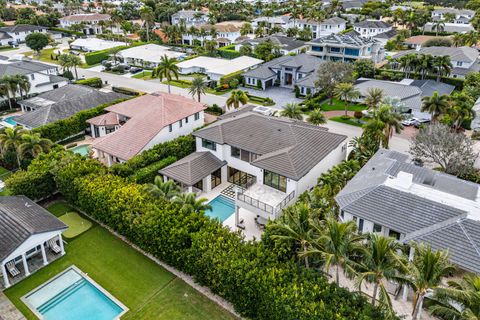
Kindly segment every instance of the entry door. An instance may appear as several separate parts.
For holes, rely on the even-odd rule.
[[[288,85],[292,85],[293,81],[293,75],[290,73],[285,73],[285,84]]]

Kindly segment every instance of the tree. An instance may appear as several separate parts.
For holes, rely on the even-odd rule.
[[[239,54],[243,56],[252,56],[253,52],[252,46],[248,44],[245,44],[241,46],[239,50]]]
[[[254,53],[257,58],[265,61],[269,61],[275,58],[280,56],[279,46],[275,44],[270,40],[265,40],[267,41],[260,42],[254,49]]]
[[[382,101],[384,96],[384,93],[382,89],[378,88],[368,88],[367,93],[364,101],[366,105],[367,105],[369,109],[373,109],[375,110]]]
[[[168,93],[171,93],[170,83],[173,78],[178,79],[179,75],[178,67],[175,62],[177,61],[173,58],[169,58],[165,54],[161,59],[161,60],[157,67],[153,70],[152,75],[152,77],[156,77],[160,79],[161,82],[164,78],[166,78],[168,87]]]
[[[475,101],[471,96],[462,91],[463,92],[455,93],[451,96],[452,100],[453,108],[449,109],[448,113],[452,119],[454,128],[458,130],[466,120],[471,120],[475,118],[476,113],[473,108]]]
[[[375,66],[373,61],[372,60],[364,59],[359,59],[355,61],[354,66],[354,72],[356,76],[356,77],[363,78],[361,77],[369,78],[373,78],[375,73]]]
[[[376,137],[384,148],[389,148],[389,142],[394,132],[399,133],[404,129],[401,123],[403,117],[399,114],[394,111],[391,105],[383,104],[379,109],[374,111],[371,118],[364,127],[364,131],[368,134],[371,134],[372,137]]]
[[[15,75],[14,74],[13,78],[16,83],[17,88],[20,93],[20,97],[21,99],[28,94],[31,88],[31,84],[27,76],[26,75],[22,75],[19,74]]]
[[[153,183],[146,184],[144,187],[146,192],[150,195],[155,198],[164,198],[170,200],[176,196],[180,194],[180,188],[173,180],[169,180],[164,182],[162,176],[156,176]]]
[[[194,213],[203,212],[212,208],[208,203],[208,199],[204,198],[196,199],[196,193],[183,193],[176,196],[171,201],[180,205],[183,212]]]
[[[150,24],[154,22],[154,13],[151,7],[147,6],[144,6],[140,8],[140,18],[144,21],[145,27],[146,32],[147,42],[151,39],[149,39],[150,29]]]
[[[451,105],[450,97],[448,95],[444,94],[440,96],[438,91],[434,91],[431,97],[426,96],[422,98],[421,112],[429,112],[432,116],[432,122],[434,123],[438,122],[439,117],[447,112]]]
[[[246,36],[248,34],[254,33],[253,32],[252,24],[247,22],[243,24],[240,30],[241,37],[242,36]]]
[[[443,38],[433,38],[426,41],[422,46],[423,47],[451,47],[453,44],[452,40],[449,39],[451,38],[445,38],[447,37]]]
[[[443,32],[445,27],[445,22],[441,20],[436,20],[438,21],[433,22],[432,29],[432,31],[436,30],[436,35],[437,37],[439,32]]]
[[[192,80],[191,87],[190,85],[189,92],[194,98],[196,95],[199,103],[201,100],[201,95],[206,93],[207,83],[204,79],[203,76],[197,75]]]
[[[440,82],[441,77],[444,76],[448,76],[450,73],[452,68],[452,64],[449,56],[437,56],[433,58],[432,65],[435,70],[436,70],[437,76],[437,82]]]
[[[227,99],[226,104],[229,109],[233,105],[234,109],[238,109],[241,103],[243,105],[248,102],[248,96],[246,92],[238,89],[232,91],[229,98]]]
[[[330,104],[333,104],[333,99],[335,95],[335,90],[336,86],[340,83],[347,83],[353,81],[353,65],[349,63],[329,61],[321,63],[317,72],[317,79],[315,83],[316,87],[324,92],[330,100]]]
[[[29,34],[25,39],[25,42],[28,47],[33,50],[39,55],[42,49],[44,49],[49,43],[49,38],[46,34],[38,32],[37,32]]]
[[[18,90],[18,82],[15,76],[7,75],[6,75],[1,78],[0,79],[0,87],[2,87],[2,91],[4,96],[6,96],[9,104],[9,108],[12,109],[12,98],[15,98],[16,94]]]
[[[280,113],[281,116],[286,117],[297,120],[302,120],[303,118],[303,113],[300,106],[298,104],[292,103],[287,103],[287,104],[283,110]]]
[[[41,137],[39,133],[27,133],[22,135],[22,140],[18,147],[18,158],[25,158],[26,156],[30,156],[34,158],[38,157],[41,153],[45,153],[49,152],[53,144],[51,140],[47,139]]]
[[[360,96],[360,92],[356,89],[352,83],[343,83],[345,82],[337,84],[334,90],[335,96],[341,100],[344,101],[345,111],[345,117],[349,116],[348,115],[347,110],[348,112],[348,102],[352,100],[356,99]]]
[[[320,108],[316,108],[312,111],[311,111],[307,118],[307,122],[308,122],[314,125],[318,125],[325,124],[327,121],[326,117],[322,110]]]
[[[4,133],[0,134],[0,147],[2,155],[5,156],[8,152],[12,151],[16,153],[16,157],[18,166],[19,168],[21,164],[20,162],[20,158],[18,154],[18,148],[22,141],[22,137],[26,132],[21,126],[17,126],[14,128],[6,128]]]
[[[58,56],[58,60],[60,65],[64,71],[70,71],[70,68],[73,68],[75,72],[75,78],[78,79],[78,74],[77,67],[81,65],[82,64],[82,60],[77,56],[73,54],[62,54]]]
[[[453,132],[449,127],[441,124],[433,124],[424,128],[420,129],[419,133],[412,139],[412,143],[410,147],[410,152],[413,157],[421,159],[426,162],[431,162],[438,165],[444,172],[458,176],[467,173],[471,171],[478,155],[474,152],[472,141],[462,133]]]

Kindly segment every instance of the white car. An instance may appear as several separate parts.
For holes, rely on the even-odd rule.
[[[402,124],[405,126],[411,126],[420,121],[418,120],[420,119],[414,118],[408,118],[410,119],[406,119],[402,121]]]

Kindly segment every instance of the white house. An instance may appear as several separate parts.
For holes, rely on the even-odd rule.
[[[132,47],[118,52],[117,56],[121,58],[130,65],[136,66],[140,66],[146,68],[153,68],[157,66],[161,61],[162,57],[166,56],[169,58],[181,59],[185,57],[186,53],[171,50],[171,47],[162,46],[154,44],[147,44],[145,45]]]
[[[259,17],[252,20],[252,27],[255,29],[262,25],[263,25],[268,29],[278,27],[285,31],[290,28],[297,28],[301,30],[309,28],[312,33],[312,38],[314,39],[322,36],[326,36],[332,34],[338,34],[346,29],[346,20],[338,17],[332,17],[322,21],[318,21],[307,19],[294,19],[289,16],[277,16],[273,17]]]
[[[366,20],[355,23],[353,26],[353,29],[356,35],[361,36],[359,37],[365,38],[376,39],[384,44],[389,40],[396,36],[396,30],[388,23],[381,20]]]
[[[93,142],[92,147],[97,157],[109,166],[113,164],[126,161],[145,150],[149,149],[158,144],[172,140],[180,136],[189,134],[195,129],[204,125],[204,105],[189,98],[177,95],[157,92],[145,95],[110,106],[104,109],[110,113],[87,120],[91,127],[92,136],[96,138]]]
[[[103,33],[103,28],[101,25],[101,21],[106,21],[110,20],[111,16],[108,14],[90,13],[86,14],[79,14],[71,15],[60,18],[60,27],[68,29],[72,26],[82,24],[82,30],[85,35],[92,35],[99,34]],[[119,27],[112,27],[114,32],[120,32]]]
[[[239,51],[242,46],[250,45],[253,51],[257,45],[266,41],[270,41],[278,47],[279,52],[283,55],[292,55],[299,54],[306,51],[308,49],[308,45],[304,41],[281,35],[272,35],[270,36],[262,37],[258,38],[245,40],[235,45],[235,50]]]
[[[84,51],[87,52],[91,52],[109,49],[117,47],[126,45],[126,42],[113,41],[109,41],[101,39],[95,38],[79,38],[70,43],[70,48],[74,50]]]
[[[19,24],[19,25],[0,27],[0,45],[4,46],[9,45],[16,43],[21,43],[25,42],[25,38],[30,34],[37,32],[43,33],[47,33],[47,28],[42,26],[29,25],[23,24]]]
[[[62,232],[69,228],[65,224],[43,208],[31,200],[24,196],[4,196],[0,198],[0,264],[2,279],[0,286],[7,288],[44,266],[47,265],[58,257],[65,254],[62,236]]]
[[[241,27],[245,22],[233,21],[223,21],[225,22],[218,23],[214,25],[206,24],[193,26],[200,32],[205,31],[204,35],[198,34],[195,35],[188,32],[183,34],[182,35],[182,42],[185,44],[192,45],[195,39],[201,43],[202,43],[206,40],[216,40],[220,47],[232,44],[241,36],[240,31]]]
[[[469,24],[475,15],[475,11],[466,9],[446,8],[442,8],[440,9],[436,9],[432,11],[431,16],[433,20],[446,20],[446,15],[450,15],[454,18],[453,19],[452,23],[459,24]]]
[[[177,12],[171,16],[171,24],[174,25],[179,25],[183,23],[184,25],[188,27],[192,26],[201,25],[208,23],[208,16],[205,12],[196,10],[182,10]]]

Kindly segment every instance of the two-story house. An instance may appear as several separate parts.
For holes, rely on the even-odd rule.
[[[446,8],[437,9],[433,10],[431,14],[432,20],[447,20],[448,15],[452,16],[452,20],[447,22],[458,24],[469,24],[475,15],[475,11],[466,9]]]
[[[42,26],[29,25],[23,24],[19,24],[19,25],[0,27],[0,45],[4,46],[16,44],[25,42],[25,39],[28,35],[36,32],[45,33],[47,32],[47,28]]]
[[[396,30],[388,23],[381,20],[365,20],[355,23],[353,26],[353,31],[357,35],[363,38],[367,38],[376,39],[384,44],[389,40],[396,36]]]
[[[184,25],[188,27],[206,24],[208,23],[208,15],[204,12],[196,10],[182,10],[177,12],[171,16],[171,24],[174,25],[179,25],[183,23]]]
[[[269,29],[276,27],[280,28],[284,31],[290,28],[297,28],[301,30],[308,28],[312,33],[312,39],[332,34],[338,34],[346,29],[346,20],[339,17],[333,17],[320,21],[308,19],[294,19],[289,16],[277,16],[275,17],[260,17],[252,20],[252,27],[255,29],[262,25]]]
[[[266,41],[270,41],[278,47],[279,52],[283,55],[292,55],[296,54],[305,53],[308,47],[308,45],[303,40],[296,39],[282,35],[273,35],[269,36],[252,39],[248,39],[243,41],[239,43],[235,46],[235,50],[239,51],[242,46],[246,45],[251,47],[253,51],[257,45]]]
[[[204,105],[189,98],[177,95],[157,92],[145,95],[110,106],[105,109],[108,113],[87,120],[91,127],[92,136],[96,139],[92,143],[92,148],[96,157],[109,166],[113,164],[126,161],[145,150],[149,149],[158,144],[172,140],[180,136],[190,134],[195,129],[204,125]]]
[[[207,40],[215,40],[218,44],[219,47],[221,47],[232,44],[241,36],[240,31],[243,22],[233,21],[226,21],[212,25],[207,24],[201,25],[196,25],[195,28],[199,31],[196,35],[189,32],[182,34],[182,41],[184,44],[193,45],[195,40],[201,43]]]
[[[111,17],[109,14],[90,13],[86,14],[79,14],[71,15],[60,18],[60,27],[68,29],[75,25],[82,25],[82,32],[86,35],[92,35],[99,34],[103,33],[103,28],[100,22],[103,21],[107,21],[111,19]],[[115,33],[120,32],[120,29],[115,26],[110,29]]]

